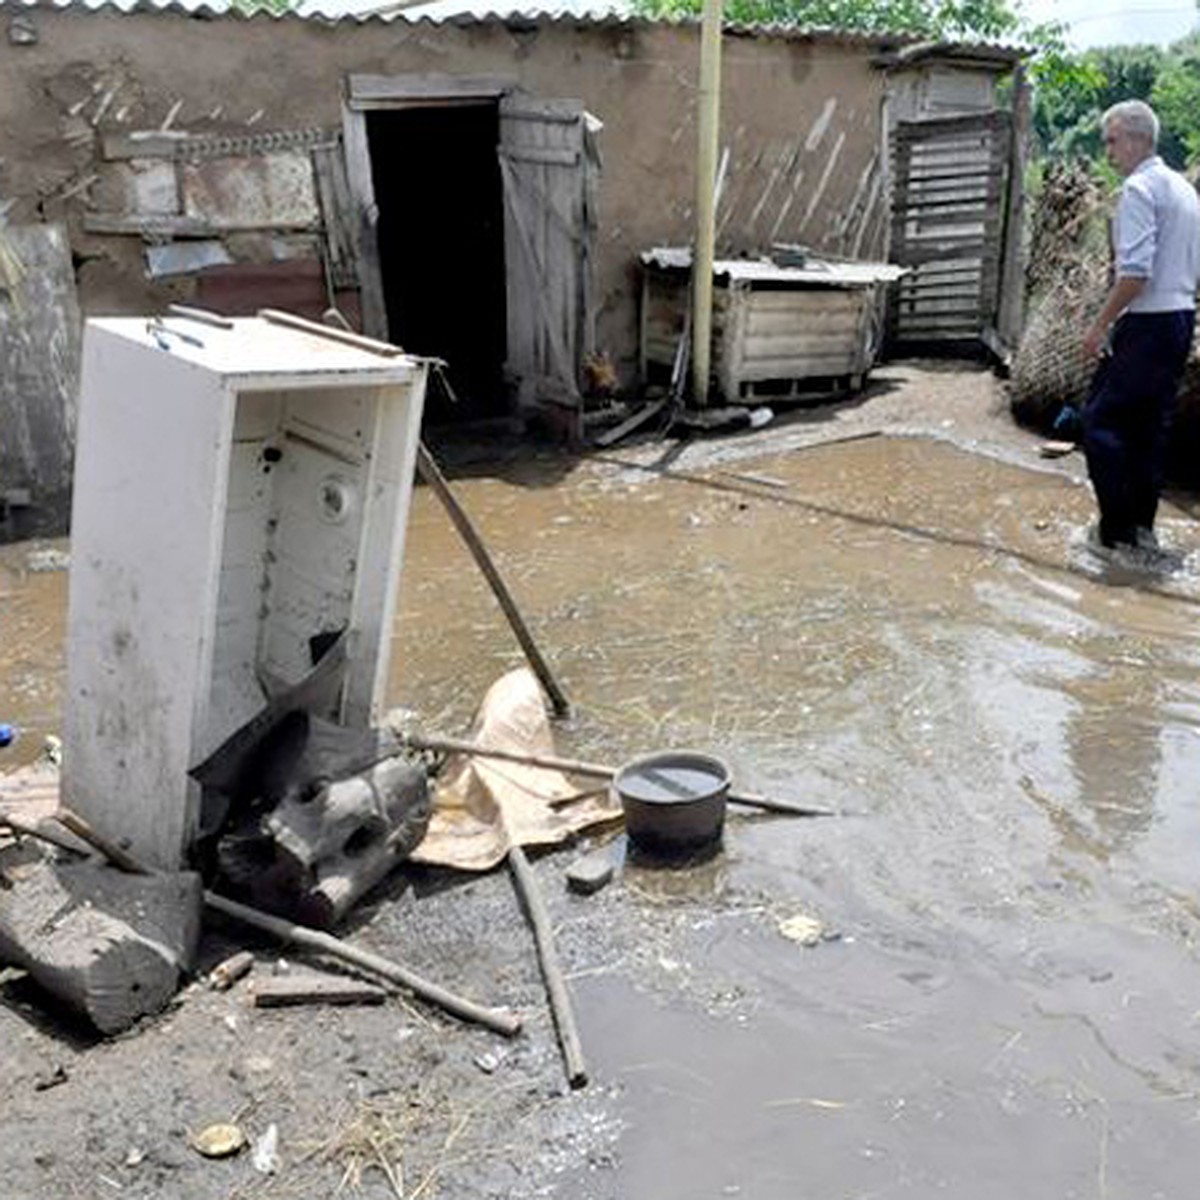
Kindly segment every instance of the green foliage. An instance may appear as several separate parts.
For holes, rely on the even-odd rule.
[[[1134,45],[1100,48],[1075,56],[1063,56],[1075,72],[1061,77],[1039,76],[1034,109],[1034,127],[1042,151],[1052,156],[1100,159],[1102,155],[1099,118],[1110,105],[1124,99],[1141,99],[1151,102],[1156,83],[1166,59],[1166,52],[1159,47]],[[1171,159],[1179,160],[1181,145],[1166,128],[1163,149]]]
[[[1176,162],[1192,164],[1200,161],[1200,42],[1194,37],[1176,45],[1158,73],[1149,98],[1171,143],[1169,148],[1167,135],[1162,140],[1164,157],[1168,157],[1168,148]]]
[[[1200,35],[1193,35],[1166,49],[1155,46],[1117,46],[1098,49],[1068,58],[1077,70],[1072,78],[1039,77],[1034,109],[1034,127],[1042,153],[1055,157],[1103,158],[1099,124],[1101,115],[1111,105],[1125,99],[1142,99],[1153,105],[1162,123],[1160,151],[1167,162],[1178,167],[1200,163]]]

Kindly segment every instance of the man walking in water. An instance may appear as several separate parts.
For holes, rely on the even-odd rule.
[[[1124,178],[1113,227],[1115,277],[1102,309],[1082,341],[1087,358],[1100,360],[1083,413],[1084,450],[1099,510],[1098,538],[1102,547],[1157,546],[1153,529],[1162,482],[1166,446],[1179,380],[1192,343],[1200,262],[1200,206],[1195,189],[1156,154],[1159,123],[1154,111],[1142,101],[1130,100],[1109,107],[1101,121],[1108,160]]]

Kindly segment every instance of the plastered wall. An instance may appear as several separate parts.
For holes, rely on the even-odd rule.
[[[653,245],[688,242],[693,202],[698,35],[695,28],[647,25],[584,28],[554,21],[515,30],[495,21],[468,27],[344,22],[331,26],[291,18],[201,19],[170,13],[120,15],[110,12],[0,8],[10,33],[0,44],[0,204],[9,204],[11,221],[62,220],[69,228],[83,312],[145,312],[192,295],[189,276],[148,279],[142,238],[84,233],[82,213],[117,208],[129,183],[99,157],[100,138],[107,134],[157,130],[236,134],[340,126],[342,78],[349,72],[507,75],[538,96],[579,98],[604,122],[595,269],[599,340],[628,382],[637,351],[638,252]],[[881,111],[886,76],[869,61],[877,46],[835,40],[729,35],[724,44],[721,144],[730,151],[719,216],[719,254],[763,249],[773,242],[801,242],[836,253],[878,256],[885,236]],[[253,258],[270,252],[261,233],[227,236],[234,258]]]

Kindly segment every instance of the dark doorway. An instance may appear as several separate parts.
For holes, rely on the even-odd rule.
[[[509,410],[502,372],[506,354],[506,309],[502,190],[497,151],[499,128],[498,104],[493,101],[367,113],[367,134],[378,220],[379,257],[390,338],[410,352],[445,359],[458,402],[454,404],[436,382],[431,383],[426,410],[430,423],[457,423],[506,415]]]

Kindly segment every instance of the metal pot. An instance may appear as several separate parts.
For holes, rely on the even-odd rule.
[[[623,806],[627,834],[634,845],[653,854],[675,854],[693,852],[715,844],[721,838],[730,783],[730,771],[720,760],[708,755],[687,751],[670,751],[645,756],[623,766],[616,774],[613,784]]]

